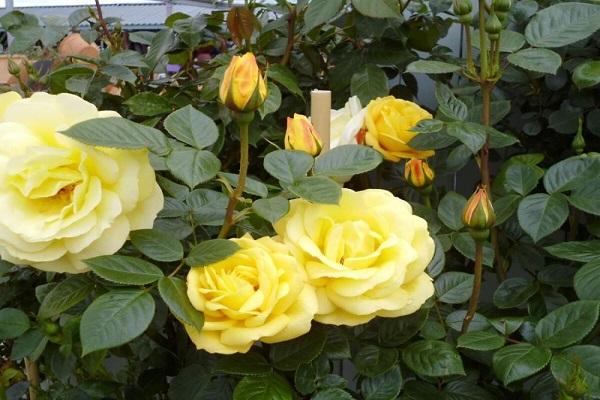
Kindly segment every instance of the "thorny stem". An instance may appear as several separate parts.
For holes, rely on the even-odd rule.
[[[240,135],[240,167],[237,185],[230,197],[226,211],[224,224],[219,233],[218,238],[226,238],[229,231],[234,224],[234,211],[245,186],[249,160],[249,127],[250,121],[244,120],[238,120],[238,123]]]
[[[287,44],[284,55],[281,61],[281,65],[286,65],[289,63],[293,49],[294,45],[295,28],[296,18],[296,14],[297,14],[295,6],[289,6],[288,25],[288,33]]]
[[[37,400],[37,396],[40,385],[39,369],[36,362],[27,357],[26,356],[25,360],[25,365],[26,373],[28,380],[30,384],[29,389],[29,400]]]
[[[475,254],[474,279],[474,283],[472,292],[469,303],[468,310],[464,318],[461,330],[463,334],[467,332],[470,324],[473,319],[475,314],[477,310],[481,286],[482,280],[483,246],[483,242],[478,240],[476,243]]]

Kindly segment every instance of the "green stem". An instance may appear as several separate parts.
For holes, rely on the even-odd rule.
[[[485,24],[485,14],[486,4],[485,0],[479,0],[479,31],[480,45],[481,81],[484,82],[487,77],[488,69],[488,52],[486,39]]]
[[[471,74],[475,74],[475,69],[473,57],[473,50],[472,41],[471,26],[467,24],[463,24],[465,31],[466,46],[467,64],[467,71]]]
[[[29,400],[37,400],[38,396],[38,391],[40,386],[40,382],[39,371],[38,366],[36,362],[27,357],[24,359],[25,365],[26,375],[28,380],[30,384],[29,389]]]
[[[233,219],[235,208],[243,192],[245,185],[249,162],[249,126],[254,114],[252,112],[250,119],[247,114],[239,115],[238,122],[240,137],[240,166],[238,180],[236,187],[230,196],[226,212],[224,224],[219,233],[218,238],[226,238],[229,231],[234,224]]]
[[[468,310],[464,318],[461,330],[463,334],[467,332],[470,324],[474,317],[477,310],[479,299],[482,280],[483,268],[482,266],[483,262],[483,241],[477,240],[476,243],[475,253],[474,282],[472,292],[469,303]]]
[[[431,197],[429,193],[427,194],[422,193],[422,199],[425,206],[426,207],[432,209]]]

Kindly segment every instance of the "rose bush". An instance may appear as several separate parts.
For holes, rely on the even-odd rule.
[[[352,326],[368,322],[376,316],[396,317],[413,313],[433,294],[433,285],[430,278],[424,271],[433,256],[434,250],[433,239],[429,236],[426,220],[413,215],[409,204],[382,190],[368,190],[357,192],[344,188],[339,205],[316,205],[300,199],[290,201],[290,212],[277,222],[274,227],[281,239],[291,247],[293,253],[305,267],[310,283],[316,287],[319,304],[316,320],[328,324]]]
[[[151,228],[157,213],[163,208],[163,194],[156,181],[146,150],[123,150],[91,147],[64,136],[59,132],[79,122],[94,118],[119,116],[114,112],[97,110],[95,106],[71,94],[50,95],[45,93],[36,93],[31,98],[23,99],[13,92],[0,95],[0,139],[3,144],[0,154],[0,254],[3,260],[48,271],[79,273],[89,269],[82,261],[88,258],[115,253],[125,243],[131,230]]]

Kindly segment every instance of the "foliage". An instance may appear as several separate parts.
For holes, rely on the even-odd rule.
[[[127,117],[85,121],[63,133],[88,144],[125,148],[148,148],[166,201],[153,230],[135,231],[119,254],[87,260],[91,273],[70,276],[36,271],[0,261],[0,399],[20,399],[27,390],[25,363],[36,362],[44,383],[32,391],[41,399],[365,399],[460,399],[467,398],[600,399],[600,348],[598,315],[600,310],[600,124],[599,98],[600,6],[594,3],[517,1],[511,6],[500,42],[501,69],[490,97],[491,125],[482,123],[485,100],[480,86],[470,81],[469,64],[439,42],[457,21],[449,1],[343,0],[300,1],[295,5],[279,0],[275,5],[250,1],[248,9],[229,19],[225,10],[205,16],[172,15],[159,32],[133,32],[128,41],[150,48],[145,54],[124,50],[119,21],[107,19],[108,36],[93,9],[74,12],[67,24],[42,24],[34,17],[17,11],[0,18],[0,23],[15,39],[8,51],[30,55],[29,80],[19,82],[22,91],[70,92]],[[217,101],[219,84],[233,52],[251,48],[267,72],[269,95],[250,127],[250,173],[234,215],[232,236],[272,234],[272,224],[288,211],[289,199],[301,197],[313,202],[338,203],[341,178],[355,175],[345,186],[357,189],[384,187],[412,202],[415,212],[427,220],[437,251],[427,270],[435,284],[435,294],[420,311],[404,317],[382,318],[354,327],[314,324],[309,334],[285,343],[255,345],[248,353],[225,356],[195,350],[180,322],[200,329],[204,322],[186,298],[185,272],[189,267],[218,261],[237,251],[235,244],[218,237],[230,195],[238,184],[239,135],[229,111]],[[429,78],[435,81],[435,119],[419,123],[411,147],[437,150],[430,162],[437,175],[430,194],[413,189],[401,178],[400,165],[383,161],[378,153],[364,146],[347,145],[317,156],[282,149],[285,117],[306,111],[311,88],[331,88],[334,108],[341,108],[350,95],[357,95],[363,103],[389,94],[412,101]],[[484,294],[467,332],[460,333],[475,280],[473,268],[478,246],[466,230],[460,215],[477,182],[471,176],[488,144],[493,178],[491,193],[497,220],[490,240],[482,243]],[[102,41],[107,45],[98,59],[59,58],[54,47],[65,33],[85,25],[83,38]],[[210,46],[220,54],[198,68],[195,53]],[[479,36],[473,21],[473,46],[485,48],[486,35]],[[181,71],[171,76],[163,74],[167,63],[181,64]],[[53,62],[46,70],[36,67],[43,58]],[[228,50],[229,38],[237,44]],[[225,21],[237,29],[225,29]]]

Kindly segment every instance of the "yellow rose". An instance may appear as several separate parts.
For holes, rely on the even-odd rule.
[[[410,130],[420,121],[424,119],[431,119],[433,115],[412,102],[389,96],[373,100],[368,104],[365,117],[366,133],[365,140],[366,144],[378,150],[383,156],[387,160],[396,162],[404,158],[413,158],[424,159],[434,155],[434,150],[415,150],[408,145],[409,141],[417,134]]]
[[[266,83],[256,62],[255,56],[251,53],[247,53],[242,56],[234,56],[225,72],[223,79],[220,86],[219,96],[222,103],[232,110],[238,112],[252,112],[259,108],[264,102],[268,94]]]
[[[434,292],[432,280],[424,271],[434,254],[434,243],[428,232],[426,220],[412,214],[411,205],[384,190],[373,189],[356,192],[349,189],[343,189],[340,205],[313,204],[301,199],[291,200],[289,213],[275,224],[275,229],[282,239],[292,247],[292,252],[305,267],[309,281],[316,289],[319,307],[315,320],[328,324],[353,326],[367,322],[376,316],[387,317],[397,317],[415,312]]]
[[[185,326],[188,334],[197,347],[212,353],[230,354],[239,352],[246,353],[256,341],[274,343],[289,340],[302,335],[310,330],[312,320],[318,306],[314,289],[306,283],[305,273],[286,245],[267,237],[255,240],[249,235],[239,239],[232,239],[242,248],[233,255],[224,260],[208,266],[192,268],[187,277],[188,296],[193,306],[204,313],[205,323],[201,332],[190,326]]]
[[[322,149],[322,144],[321,137],[307,117],[303,115],[294,113],[293,118],[287,117],[287,127],[285,137],[284,139],[285,149],[303,151],[313,156],[318,155]]]
[[[122,150],[92,147],[76,141],[58,133],[76,123],[93,118],[119,116],[114,112],[97,110],[95,106],[72,94],[53,95],[36,92],[31,98],[23,99],[13,93],[0,95],[0,208],[0,257],[15,264],[30,265],[41,270],[76,273],[88,270],[82,260],[96,256],[112,254],[121,248],[131,230],[151,228],[156,215],[163,205],[163,195],[156,181],[145,150]]]

